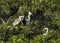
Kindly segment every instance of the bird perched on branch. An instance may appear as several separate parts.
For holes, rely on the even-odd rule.
[[[28,18],[26,20],[26,25],[29,25],[30,23],[31,18],[32,14],[30,11],[28,14]]]
[[[48,28],[47,27],[43,29],[47,31],[42,35],[47,35],[48,33]]]
[[[29,12],[27,18],[24,18],[23,23],[25,25],[30,25],[30,22],[32,14],[33,13]]]
[[[18,25],[21,21],[22,23],[22,21],[24,18],[24,16],[19,16],[19,18],[15,19],[15,21],[11,24],[14,26]]]
[[[14,26],[18,25],[20,22],[23,22],[23,24],[29,25],[30,23],[32,13],[30,11],[28,14],[28,18],[26,18],[23,16],[19,16],[19,18],[15,19],[15,21],[11,24]]]

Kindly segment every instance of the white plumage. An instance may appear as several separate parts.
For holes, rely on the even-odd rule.
[[[15,21],[11,24],[14,26],[18,25],[19,23],[23,21],[24,17],[25,16],[19,16],[19,18],[15,19]],[[32,17],[29,17],[33,14],[30,12],[28,14],[28,19],[25,18],[26,24],[27,25],[31,24],[30,23],[30,18]]]
[[[47,30],[46,31],[43,35],[47,35],[48,33],[48,28],[47,27],[43,29]]]
[[[30,23],[32,13],[30,11],[28,14],[28,18],[26,20],[26,25],[29,25]]]
[[[19,18],[15,19],[15,21],[11,24],[14,26],[18,25],[22,20],[23,20],[24,16],[19,16]]]

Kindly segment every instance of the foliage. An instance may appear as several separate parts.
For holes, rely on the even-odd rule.
[[[0,18],[2,18],[5,22],[5,23],[4,25],[0,19],[0,43],[30,43],[28,42],[33,43],[60,43],[60,0],[0,0]],[[25,25],[22,23],[16,26],[16,28],[12,26],[12,22],[17,18],[19,17],[17,16],[24,15],[26,18],[29,11],[31,11],[33,14],[33,16],[31,20],[30,25]],[[45,36],[43,36],[43,32],[44,34],[43,29],[44,27],[48,27],[49,29],[49,31],[47,35]],[[9,26],[11,27],[6,27]]]

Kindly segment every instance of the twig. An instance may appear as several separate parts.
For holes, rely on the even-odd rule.
[[[3,23],[4,24],[5,24],[4,20],[1,18],[1,20]]]

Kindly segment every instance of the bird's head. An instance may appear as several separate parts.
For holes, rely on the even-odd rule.
[[[24,18],[24,16],[19,16],[19,20],[21,20],[21,22]]]
[[[29,12],[28,15],[31,16],[32,14],[33,13]]]

